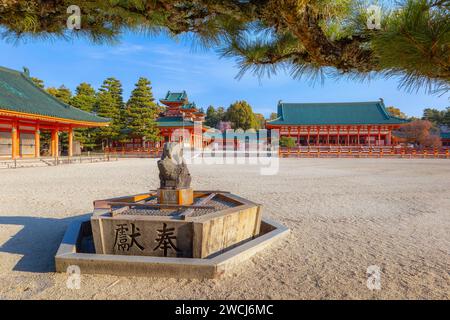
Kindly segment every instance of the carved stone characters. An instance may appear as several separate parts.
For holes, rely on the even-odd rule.
[[[187,167],[183,159],[183,150],[181,144],[175,143],[165,143],[163,148],[163,152],[161,158],[158,162],[159,173],[160,183],[160,188],[165,189],[175,189],[190,188],[191,176]]]

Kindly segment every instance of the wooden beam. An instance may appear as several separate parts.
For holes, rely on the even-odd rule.
[[[107,202],[107,205],[112,206],[124,206],[128,207],[149,208],[156,208],[177,209],[190,209],[192,208],[196,210],[199,209],[214,209],[214,207],[212,206],[199,206],[187,205],[165,204],[147,204],[149,203],[144,204],[140,203],[118,202]]]
[[[193,205],[192,206],[191,208],[180,214],[180,217],[183,219],[187,219],[185,218],[193,214],[195,209],[198,207],[203,206],[201,205],[205,204],[216,196],[216,194],[214,193],[212,193],[206,197],[202,199],[198,202]]]

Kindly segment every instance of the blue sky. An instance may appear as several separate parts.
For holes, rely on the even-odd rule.
[[[59,86],[63,83],[73,91],[80,82],[87,81],[97,89],[105,78],[113,76],[121,80],[124,88],[124,98],[128,97],[135,83],[141,75],[151,80],[155,98],[162,98],[167,91],[186,90],[191,101],[195,101],[197,106],[205,108],[210,105],[227,107],[236,100],[247,100],[252,106],[255,112],[260,112],[267,116],[272,112],[276,112],[276,106],[279,99],[288,102],[326,102],[371,101],[383,98],[387,106],[394,105],[410,116],[421,116],[423,108],[430,107],[443,109],[450,105],[448,94],[440,97],[422,91],[410,93],[397,88],[398,82],[394,79],[387,80],[381,79],[363,83],[346,79],[326,79],[325,84],[312,86],[308,80],[295,80],[283,73],[259,80],[249,73],[240,80],[235,79],[238,69],[234,61],[229,59],[221,59],[214,50],[194,50],[192,43],[185,39],[176,41],[163,35],[155,37],[131,34],[125,34],[118,45],[97,45],[83,39],[71,41],[61,40],[32,40],[22,41],[16,44],[0,40],[0,65],[19,70],[24,66],[28,67],[32,76],[43,79],[46,86]]]

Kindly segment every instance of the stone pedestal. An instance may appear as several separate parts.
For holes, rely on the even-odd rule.
[[[196,258],[203,259],[225,251],[251,240],[260,235],[261,217],[260,205],[230,193],[217,193],[213,191],[197,191],[192,194],[192,189],[158,189],[158,196],[162,195],[163,204],[175,204],[174,208],[152,204],[145,205],[142,199],[154,198],[155,194],[138,195],[95,201],[95,207],[91,222],[92,232],[96,254]],[[187,206],[189,196],[191,204],[193,195],[200,203],[205,199],[210,199],[201,206],[213,208],[209,209],[202,208],[183,218],[179,215],[194,208],[188,206],[184,208],[175,207],[180,203]]]
[[[157,190],[158,203],[162,204],[185,205],[192,205],[194,201],[193,189],[189,188],[181,189],[165,189],[161,188]]]

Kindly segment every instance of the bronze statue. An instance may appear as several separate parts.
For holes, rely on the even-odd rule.
[[[175,189],[190,188],[191,178],[189,171],[185,162],[183,158],[183,150],[181,144],[177,143],[170,143],[164,143],[163,152],[161,158],[158,162],[159,173],[160,183],[160,188],[165,189]]]

